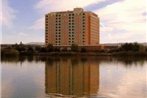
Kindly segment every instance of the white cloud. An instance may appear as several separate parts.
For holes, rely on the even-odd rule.
[[[104,27],[101,27],[101,33],[103,33],[101,37],[104,38],[100,41],[105,42],[132,42],[136,41],[141,42],[145,42],[147,38],[146,37],[146,16],[142,14],[146,12],[146,2],[143,0],[136,0],[134,3],[134,0],[125,0],[122,2],[114,3],[114,4],[106,6],[105,8],[98,10],[96,12],[99,16],[102,23],[103,23]]]
[[[21,36],[27,36],[27,34],[23,32],[19,32],[18,35]]]
[[[96,10],[95,13],[97,13],[100,18],[101,24],[100,32],[101,38],[101,43],[125,42],[145,42],[147,38],[146,29],[147,28],[146,23],[146,16],[142,14],[145,13],[147,13],[146,8],[146,4],[145,0],[136,0],[134,3],[134,0],[125,0],[121,2],[117,2],[106,6],[106,7]],[[41,18],[35,21],[31,28],[36,30],[40,29],[43,30],[44,28],[44,14],[48,13],[49,12],[67,10],[73,10],[73,8],[78,7],[83,7],[87,6],[91,4],[97,3],[106,0],[87,0],[89,1],[81,0],[41,0],[35,5],[35,9],[39,10],[40,15],[41,13]]]
[[[33,25],[29,28],[35,30],[41,30],[39,29],[43,30],[45,27],[44,28],[45,22],[45,17],[42,17],[40,18],[33,23]]]
[[[81,0],[41,0],[34,6],[35,8],[35,9],[39,10],[42,17],[35,21],[31,27],[30,28],[35,30],[44,29],[44,22],[45,24],[44,19],[44,15],[47,13],[55,11],[71,10],[72,10],[76,7],[84,7],[88,5],[93,3],[97,3],[105,0],[87,0],[89,1]]]
[[[44,12],[47,13],[45,12],[54,11],[69,10],[71,10],[76,7],[84,7],[90,4],[97,3],[102,1],[106,1],[104,0],[87,0],[89,1],[83,0],[40,0],[35,6],[35,8],[39,9]]]
[[[10,6],[8,0],[3,0],[0,2],[1,4],[0,5],[2,5],[2,7],[0,7],[0,12],[1,10],[0,17],[0,21],[2,24],[3,25],[8,27],[12,26],[13,20],[14,20],[16,16],[15,17],[16,10],[15,10],[11,7]]]

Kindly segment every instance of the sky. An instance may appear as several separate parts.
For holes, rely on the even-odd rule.
[[[21,42],[25,43],[34,42],[44,42],[45,34],[45,25],[44,27],[45,14],[50,13],[48,12],[60,11],[73,10],[73,8],[79,7],[84,8],[85,11],[91,11],[95,13],[99,16],[100,20],[100,43],[115,43],[136,42],[147,42],[147,6],[146,8],[147,1],[145,0],[1,0],[0,3],[1,7],[0,8],[1,11],[0,16],[0,26],[2,38],[1,43],[6,44],[10,43],[11,44],[19,43]]]

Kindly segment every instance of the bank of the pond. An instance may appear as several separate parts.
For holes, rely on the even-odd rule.
[[[125,52],[121,51],[123,52],[36,52],[38,53],[32,52],[24,52],[20,53],[16,51],[6,51],[2,53],[1,54],[2,58],[4,56],[19,56],[17,55],[26,56],[32,55],[35,56],[147,56],[147,52],[131,52],[133,51]]]
[[[90,52],[83,53],[79,52],[52,52],[48,53],[35,53],[32,55],[43,56],[147,56],[147,52],[118,52],[108,53],[104,53]]]

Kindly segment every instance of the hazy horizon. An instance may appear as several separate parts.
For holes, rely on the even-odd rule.
[[[0,18],[2,33],[2,44],[13,44],[23,42],[23,43],[36,42],[44,42],[45,31],[44,22],[45,14],[56,11],[62,11],[73,10],[73,8],[80,7],[87,11],[91,11],[97,14],[100,18],[100,42],[101,44],[106,43],[116,43],[135,42],[142,43],[147,42],[147,38],[146,29],[147,26],[146,21],[147,13],[146,0],[136,0],[134,3],[134,0],[88,0],[90,1],[80,0],[77,1],[73,0],[68,1],[66,0],[3,0],[0,2],[2,6],[0,9],[1,11]]]

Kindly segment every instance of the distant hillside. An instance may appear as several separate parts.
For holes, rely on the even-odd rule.
[[[104,45],[113,46],[118,46],[126,43],[103,43],[100,45]],[[137,43],[142,45],[144,46],[147,46],[147,42],[143,42],[145,43]],[[127,42],[130,43],[132,42]]]
[[[26,43],[26,45],[41,45],[41,46],[45,44],[44,42],[28,42],[30,43]]]
[[[147,46],[147,42],[145,43],[141,43],[142,45]]]
[[[123,44],[126,44],[124,43],[104,43],[99,45],[113,46],[119,46]],[[41,45],[42,46],[46,44],[43,42],[28,42],[30,43],[26,43],[26,45]],[[138,43],[144,46],[147,46],[147,42],[142,42],[144,43]],[[132,42],[127,42],[130,43]]]

